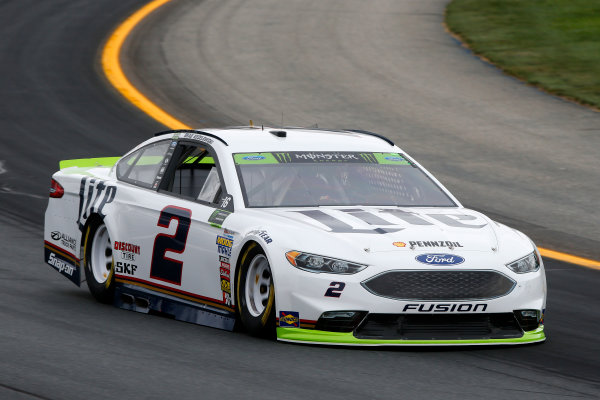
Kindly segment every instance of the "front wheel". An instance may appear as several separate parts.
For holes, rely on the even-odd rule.
[[[97,224],[91,224],[87,227],[84,244],[84,267],[87,284],[91,293],[99,302],[106,303],[112,303],[114,295],[114,264],[112,252],[112,245],[106,225],[102,223]]]
[[[255,336],[266,337],[274,337],[275,333],[275,303],[273,278],[268,260],[260,247],[255,244],[246,250],[238,276],[236,288],[236,298],[239,310],[240,318],[244,326],[249,333]]]

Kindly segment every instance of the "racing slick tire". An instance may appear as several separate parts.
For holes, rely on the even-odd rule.
[[[247,332],[254,336],[271,338],[275,337],[275,298],[274,285],[270,266],[267,258],[263,250],[257,244],[252,244],[247,249],[241,261],[241,266],[237,277],[236,294],[236,300],[241,321]]]
[[[84,268],[87,284],[90,291],[96,300],[102,303],[112,303],[114,298],[114,261],[112,251],[112,245],[106,225],[101,222],[96,223],[90,223],[87,227],[84,239]]]

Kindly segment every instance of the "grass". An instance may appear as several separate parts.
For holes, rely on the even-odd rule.
[[[576,100],[582,103],[600,108],[600,0],[453,0],[446,9],[446,23],[449,29],[463,39],[476,54],[484,57],[508,73],[555,94]]]

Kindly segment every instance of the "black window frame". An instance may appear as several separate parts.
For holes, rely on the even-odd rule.
[[[176,146],[166,169],[158,185],[157,192],[159,193],[193,202],[214,208],[223,209],[218,203],[225,197],[230,196],[227,190],[227,186],[222,171],[218,155],[214,148],[205,142],[201,142],[185,139],[179,139]],[[205,148],[213,158],[221,184],[221,192],[215,202],[210,202],[202,200],[186,195],[173,192],[166,189],[169,182],[168,178],[173,179],[175,176],[175,171],[179,164],[180,163],[175,161],[184,154],[178,153],[179,149],[184,145]]]

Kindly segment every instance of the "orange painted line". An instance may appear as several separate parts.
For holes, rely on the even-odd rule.
[[[597,270],[600,270],[600,261],[598,261],[581,257],[572,255],[565,253],[553,250],[542,248],[537,248],[542,256],[543,257],[551,258],[557,260]]]
[[[164,125],[172,129],[191,129],[191,127],[178,120],[160,108],[134,87],[125,75],[121,67],[120,60],[120,52],[123,44],[130,33],[142,20],[154,11],[172,0],[154,0],[144,6],[129,17],[121,24],[117,27],[108,40],[103,50],[101,61],[103,70],[110,83],[129,101],[148,115]]]
[[[155,120],[172,129],[191,129],[191,127],[180,121],[163,110],[151,101],[129,82],[122,69],[120,62],[120,51],[127,37],[140,22],[151,13],[172,0],[153,0],[134,13],[114,30],[104,48],[102,54],[102,67],[106,76],[113,86],[129,101]],[[593,269],[600,270],[600,261],[588,259],[549,249],[539,248],[540,253],[543,257],[550,258]]]

